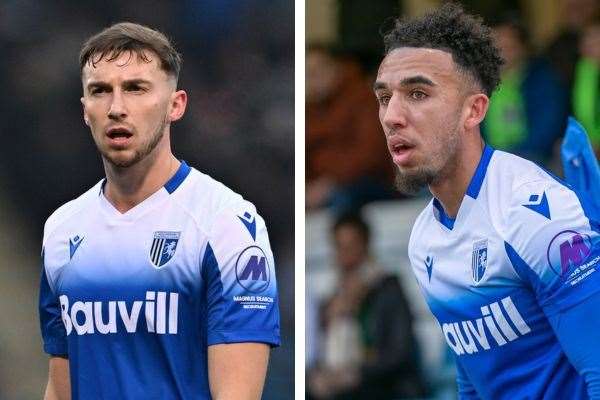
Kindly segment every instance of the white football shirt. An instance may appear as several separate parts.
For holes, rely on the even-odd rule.
[[[409,255],[414,273],[431,310],[439,322],[447,343],[456,355],[459,389],[466,394],[477,392],[477,397],[485,399],[587,399],[584,381],[567,359],[548,320],[552,316],[582,301],[600,290],[598,226],[586,213],[586,208],[574,191],[537,165],[521,158],[486,146],[479,164],[467,190],[455,220],[448,217],[437,199],[433,199],[416,220],[409,243]]]
[[[40,315],[45,352],[69,357],[73,399],[210,399],[207,370],[207,346],[220,343],[261,342],[274,346],[280,345],[279,318],[274,262],[264,222],[253,205],[220,183],[183,163],[166,185],[126,213],[118,212],[103,195],[104,179],[78,198],[59,208],[46,222],[43,243],[43,269],[40,293]]]

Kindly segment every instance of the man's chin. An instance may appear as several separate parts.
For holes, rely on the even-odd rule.
[[[110,164],[115,167],[120,168],[126,168],[130,167],[134,165],[140,161],[139,155],[135,152],[131,151],[122,151],[115,154],[111,152],[102,154],[103,159]]]
[[[424,189],[434,180],[435,176],[431,171],[415,170],[410,171],[397,169],[395,177],[395,188],[401,193],[407,195],[415,195],[419,193]]]

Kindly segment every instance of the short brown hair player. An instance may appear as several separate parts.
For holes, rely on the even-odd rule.
[[[220,183],[173,156],[170,139],[171,125],[184,115],[188,94],[177,87],[182,58],[163,33],[135,23],[118,23],[90,38],[83,46],[80,56],[83,116],[101,156],[106,176],[88,191],[57,209],[45,223],[43,245],[43,267],[40,291],[40,318],[45,351],[50,355],[49,379],[44,399],[260,399],[271,347],[280,344],[278,302],[273,258],[264,221],[249,202]]]

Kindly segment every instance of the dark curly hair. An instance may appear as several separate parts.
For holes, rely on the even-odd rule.
[[[468,72],[480,85],[486,95],[490,96],[500,81],[500,68],[503,62],[498,49],[493,42],[490,28],[483,24],[481,18],[467,14],[459,5],[447,3],[436,10],[416,19],[397,19],[393,28],[384,35],[385,55],[397,48],[406,47],[429,48],[442,50],[450,53],[455,63],[464,71]]]

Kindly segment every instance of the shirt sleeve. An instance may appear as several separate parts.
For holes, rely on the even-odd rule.
[[[557,314],[550,318],[550,322],[565,353],[572,364],[585,380],[589,397],[593,400],[600,399],[600,318],[597,311],[600,304],[600,292],[597,292],[582,302],[563,312]]]
[[[206,290],[208,344],[244,342],[260,342],[275,346],[280,344],[278,297],[273,255],[271,251],[266,227],[264,221],[257,213],[250,203],[245,202],[225,211],[217,216],[212,228],[201,265],[201,272]]]
[[[41,330],[43,342],[43,347],[45,352],[51,355],[60,356],[65,356],[68,354],[67,345],[67,337],[65,328],[61,316],[61,309],[59,300],[50,286],[45,267],[42,267],[39,295],[39,313]]]
[[[517,273],[533,290],[540,305],[548,316],[568,309],[584,300],[600,290],[600,274],[598,270],[600,259],[600,237],[598,233],[599,224],[591,219],[586,206],[572,189],[557,180],[541,180],[523,185],[515,191],[506,222],[507,232],[505,245],[508,256]]]
[[[532,287],[568,359],[585,381],[591,399],[600,399],[600,313],[596,312],[600,304],[600,274],[597,270],[600,259],[600,249],[598,233],[598,224],[587,210],[586,202],[567,186],[557,184],[544,186],[539,198],[534,202],[544,206],[535,206],[532,211],[544,209],[543,215],[535,216],[540,212],[526,213],[528,207],[524,206],[512,210],[514,227],[512,232],[515,239],[513,244],[506,244],[507,253],[518,274]],[[529,184],[527,190],[533,192],[536,188]]]

